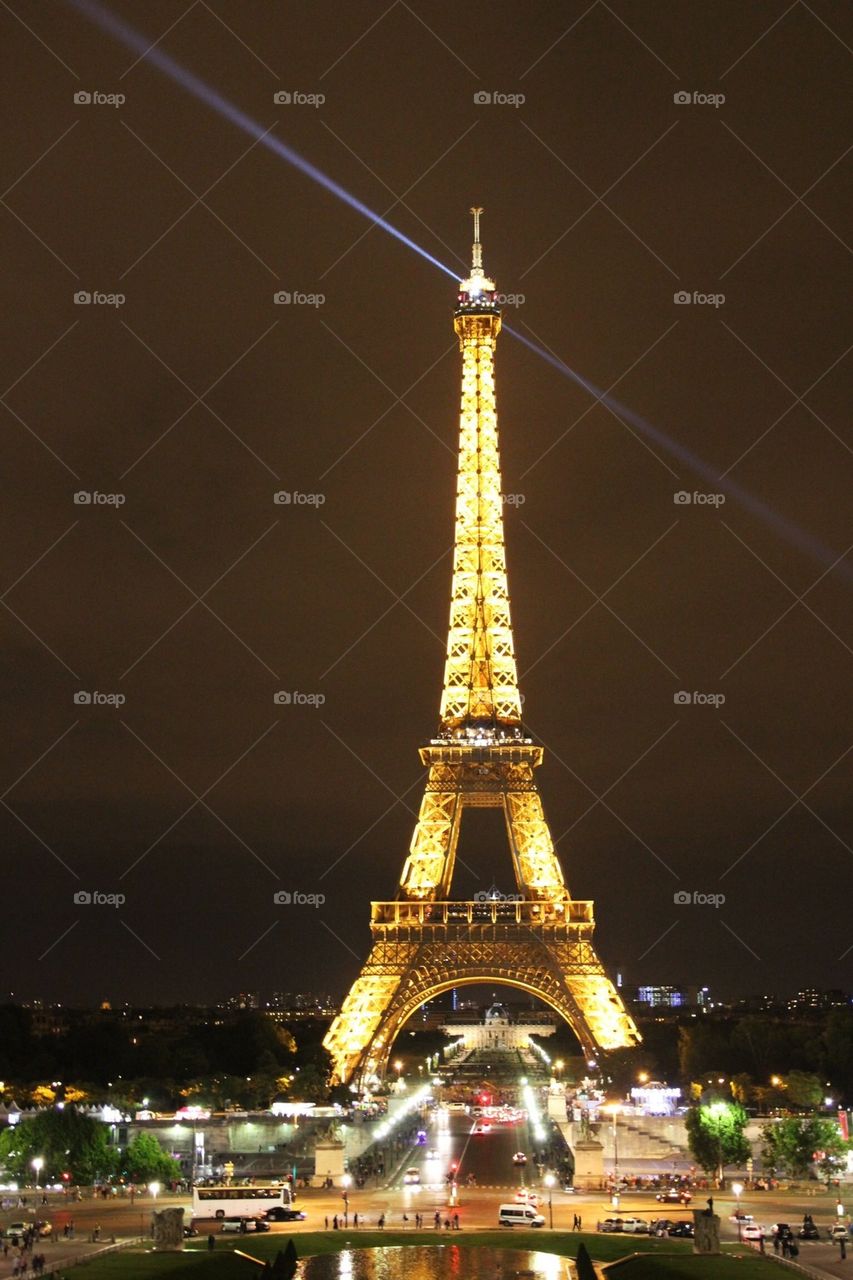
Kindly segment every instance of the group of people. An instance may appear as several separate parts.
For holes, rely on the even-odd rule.
[[[576,1213],[573,1216],[572,1230],[578,1231],[582,1231],[582,1218],[580,1214]]]
[[[433,1218],[433,1229],[460,1230],[460,1219],[458,1213],[443,1220],[440,1212],[436,1211]],[[341,1215],[335,1214],[330,1221],[329,1217],[325,1217],[325,1230],[337,1230],[347,1228],[349,1221],[348,1215]],[[414,1214],[414,1224],[416,1229],[423,1229],[425,1225],[425,1216],[419,1212]],[[365,1225],[366,1220],[356,1212],[352,1216],[352,1224],[355,1229]],[[386,1225],[386,1216],[384,1212],[379,1215],[376,1225],[382,1231]],[[410,1219],[408,1213],[403,1213],[401,1220],[404,1228],[408,1226]],[[580,1218],[576,1215],[579,1230]]]
[[[22,1251],[21,1255],[13,1260],[12,1277],[43,1276],[46,1263],[46,1258],[44,1254],[34,1254],[30,1255]]]

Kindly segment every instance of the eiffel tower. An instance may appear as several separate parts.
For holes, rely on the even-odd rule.
[[[593,948],[593,903],[570,898],[548,828],[534,774],[544,755],[523,728],[509,606],[494,376],[494,354],[501,323],[494,282],[484,275],[479,229],[481,209],[475,208],[471,275],[460,284],[454,324],[463,358],[454,558],[448,642],[438,736],[420,749],[420,758],[429,771],[417,823],[395,901],[371,903],[372,950],[323,1041],[333,1060],[333,1080],[366,1084],[384,1075],[391,1047],[400,1028],[421,1004],[450,988],[473,983],[498,983],[518,988],[543,1000],[573,1028],[587,1056],[639,1042],[639,1034]],[[468,902],[449,899],[462,813],[467,806],[502,808],[518,892],[512,899],[490,894]]]

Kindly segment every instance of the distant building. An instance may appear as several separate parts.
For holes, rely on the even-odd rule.
[[[526,1011],[521,1021],[514,1020],[506,1006],[495,1004],[487,1009],[482,1020],[461,1021],[458,1015],[440,1028],[445,1033],[462,1039],[461,1049],[473,1051],[495,1049],[502,1050],[529,1049],[531,1036],[548,1036],[554,1034],[555,1024],[546,1018],[539,1018],[534,1011]]]
[[[702,1008],[710,1006],[710,995],[708,987],[688,986],[639,986],[636,992],[635,1003],[646,1005],[652,1008]]]
[[[840,990],[836,989],[822,990],[814,988],[808,988],[799,990],[794,997],[787,1002],[788,1010],[794,1012],[824,1011],[834,1008],[846,1008],[850,1003],[850,997]]]

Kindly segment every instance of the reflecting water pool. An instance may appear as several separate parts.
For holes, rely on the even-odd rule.
[[[303,1280],[455,1280],[464,1276],[466,1280],[569,1280],[573,1273],[568,1259],[542,1252],[485,1247],[479,1248],[462,1247],[449,1243],[441,1246],[380,1247],[375,1249],[346,1249],[339,1253],[306,1258],[301,1261],[299,1273]]]

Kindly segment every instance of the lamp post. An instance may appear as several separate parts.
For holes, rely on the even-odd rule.
[[[738,1240],[742,1241],[742,1223],[740,1211],[740,1198],[744,1188],[743,1184],[739,1182],[732,1182],[732,1190],[736,1198],[736,1213],[738,1229]]]
[[[35,1181],[36,1189],[38,1192],[39,1186],[40,1172],[44,1165],[44,1158],[40,1157],[34,1157],[31,1162],[36,1174],[36,1179]]]
[[[553,1218],[552,1193],[555,1180],[553,1173],[549,1173],[545,1175],[544,1182],[548,1189],[549,1229],[553,1229]]]
[[[342,1184],[343,1190],[342,1195],[344,1206],[344,1226],[348,1227],[349,1190],[352,1182],[352,1178],[350,1174],[344,1173],[342,1177]]]

